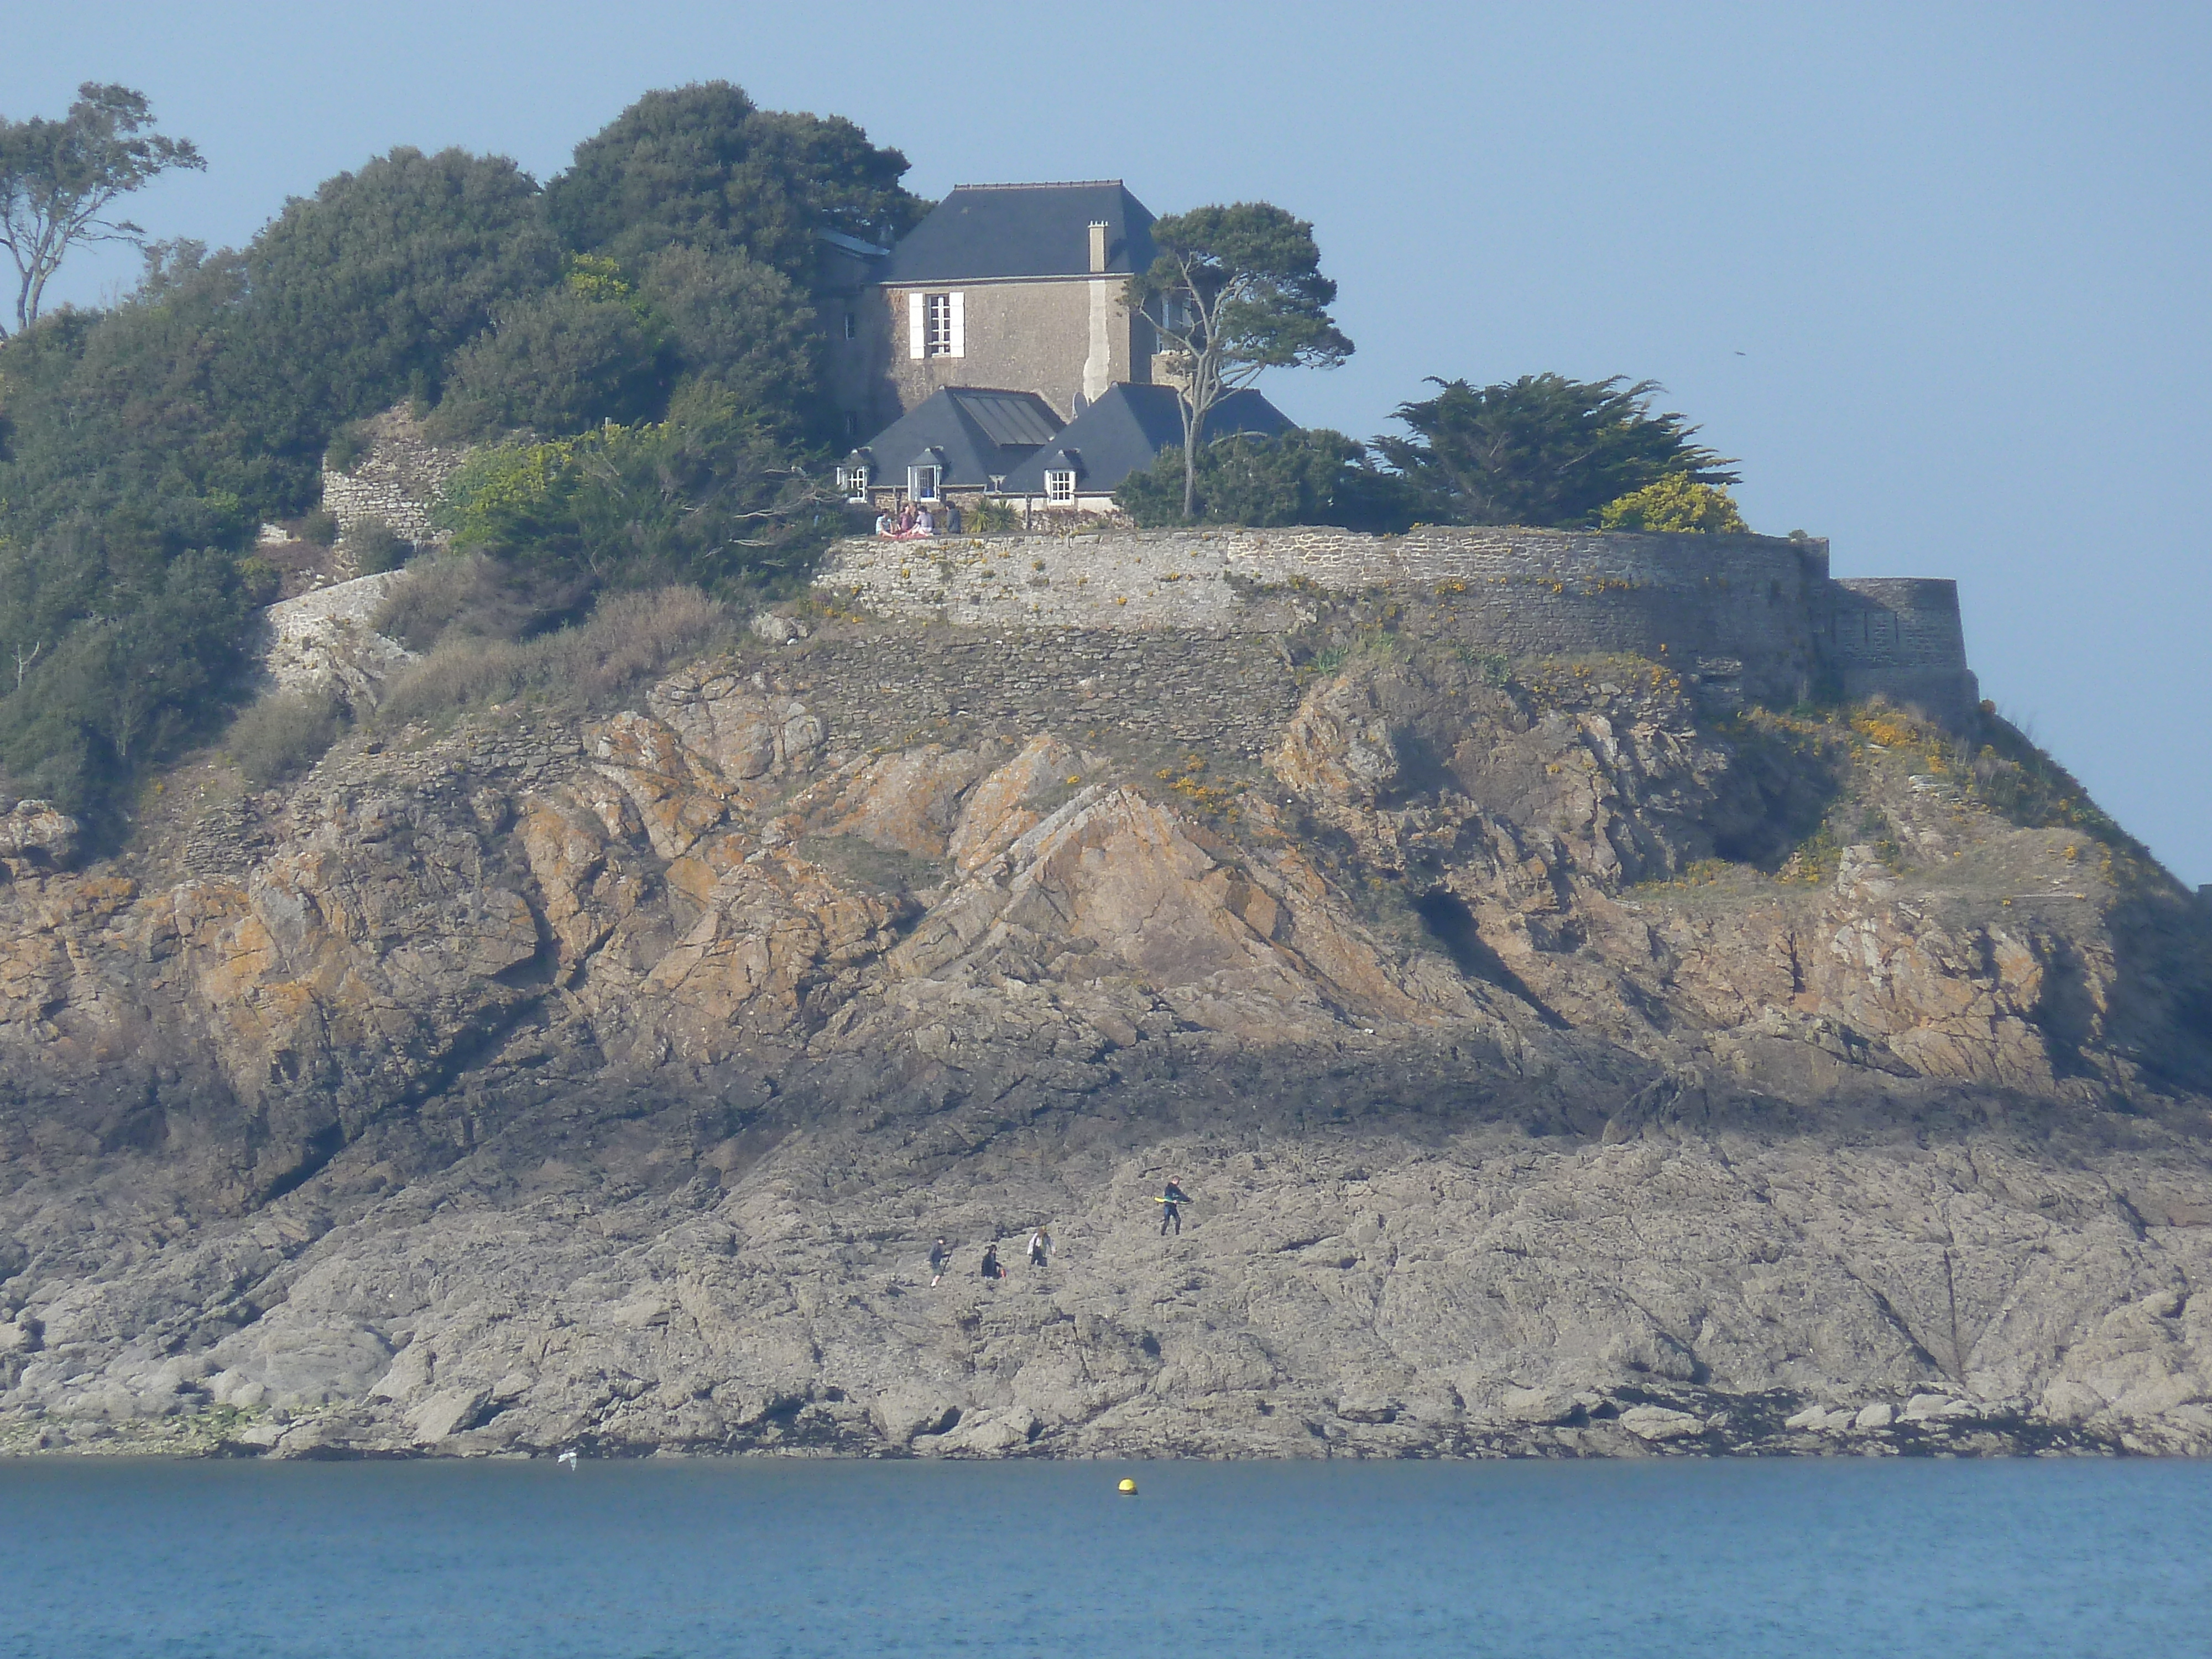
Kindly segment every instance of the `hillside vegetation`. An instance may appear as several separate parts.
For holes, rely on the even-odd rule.
[[[804,573],[845,512],[828,479],[845,437],[825,398],[815,315],[820,232],[840,231],[888,244],[927,209],[899,184],[908,161],[845,119],[762,110],[721,82],[648,94],[576,149],[571,167],[542,185],[505,157],[397,149],[290,203],[242,250],[180,241],[149,247],[143,280],[110,310],[61,309],[0,340],[0,793],[51,799],[112,845],[148,769],[218,731],[248,695],[246,643],[254,611],[276,596],[280,574],[252,550],[264,521],[328,541],[317,495],[324,461],[345,470],[364,452],[366,419],[404,402],[432,441],[477,447],[441,510],[455,548],[493,562],[473,576],[485,617],[459,629],[515,642],[585,623],[602,592],[681,584],[725,599]],[[1722,487],[1736,477],[1679,415],[1652,410],[1653,383],[1538,374],[1480,389],[1455,380],[1395,412],[1408,434],[1364,442],[1327,430],[1206,441],[1192,473],[1191,517],[1219,524],[1331,523],[1388,532],[1417,522],[1607,524],[1680,531],[1742,528]],[[189,143],[152,135],[146,100],[127,88],[89,87],[70,119],[108,125],[126,191],[165,167],[201,164]],[[1122,486],[1120,507],[1139,525],[1182,521],[1185,464],[1175,448]],[[364,574],[407,556],[406,544],[370,531],[345,560]],[[314,710],[259,715],[240,741],[263,750],[267,730],[320,730]]]
[[[143,768],[206,733],[235,696],[250,612],[272,596],[270,572],[249,554],[258,526],[314,509],[325,450],[348,451],[350,423],[406,398],[447,436],[527,435],[488,454],[465,508],[466,538],[521,562],[524,589],[581,574],[531,600],[554,624],[601,587],[681,579],[724,586],[800,561],[823,530],[808,475],[830,431],[816,374],[811,309],[817,229],[885,235],[911,224],[921,205],[898,185],[907,161],[842,119],[757,110],[738,88],[720,83],[650,94],[577,149],[573,167],[543,187],[506,158],[398,149],[291,203],[241,251],[177,243],[152,249],[137,289],[111,311],[61,310],[0,345],[0,786],[106,819]]]

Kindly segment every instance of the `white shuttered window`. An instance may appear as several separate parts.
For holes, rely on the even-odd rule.
[[[914,358],[947,356],[958,357],[964,356],[964,294],[956,293],[909,294],[909,356]]]

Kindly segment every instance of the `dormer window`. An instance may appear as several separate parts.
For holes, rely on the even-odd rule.
[[[918,465],[909,469],[909,495],[915,501],[934,501],[939,499],[941,469],[933,465]]]
[[[840,467],[837,473],[839,486],[845,491],[848,501],[867,501],[870,474],[867,465]]]
[[[1045,495],[1048,503],[1073,504],[1076,495],[1076,473],[1072,470],[1049,470],[1045,474]]]

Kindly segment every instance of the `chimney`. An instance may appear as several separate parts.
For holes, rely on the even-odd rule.
[[[1107,222],[1093,221],[1089,224],[1089,244],[1090,271],[1094,274],[1103,273],[1107,270],[1108,228]]]

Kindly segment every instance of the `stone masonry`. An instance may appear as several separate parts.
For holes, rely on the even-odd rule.
[[[1377,592],[1448,613],[1447,632],[1470,647],[1516,658],[1619,652],[1675,663],[1724,696],[1787,705],[1825,685],[1859,698],[1882,693],[1948,721],[1963,720],[1978,695],[1965,657],[1954,584],[1933,580],[1832,580],[1826,542],[1765,538],[1425,526],[1400,537],[1376,537],[1326,527],[1131,532],[902,541],[854,538],[834,545],[817,582],[829,598],[877,614],[982,629],[1273,635],[1297,626],[1322,596]]]
[[[427,441],[404,404],[385,411],[364,423],[365,453],[350,472],[324,468],[323,505],[337,520],[343,537],[368,520],[380,520],[403,538],[423,546],[446,539],[431,524],[430,513],[441,489],[471,453],[468,446],[436,446]]]

